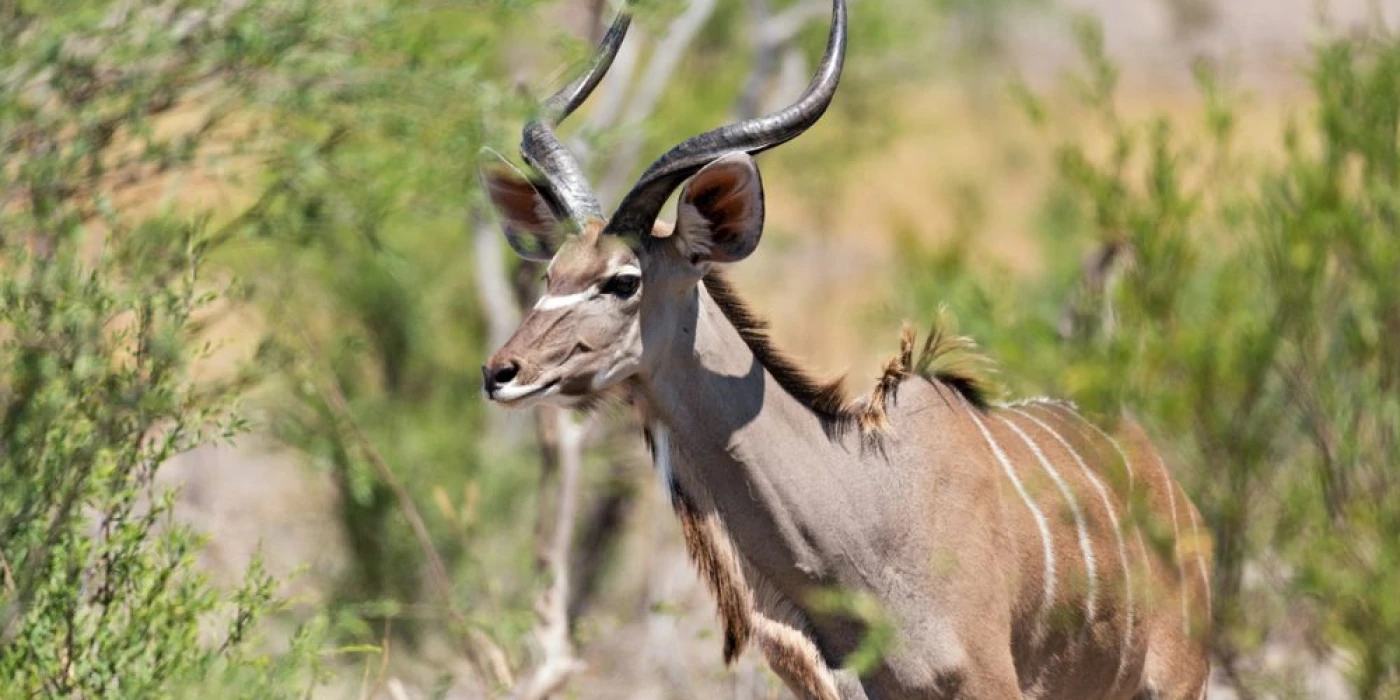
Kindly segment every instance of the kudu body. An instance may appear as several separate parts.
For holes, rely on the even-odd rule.
[[[626,14],[609,30],[590,69],[546,103],[544,118],[527,124],[521,151],[540,176],[531,180],[495,155],[482,178],[518,254],[548,263],[545,294],[483,370],[487,395],[502,405],[525,406],[544,401],[582,409],[611,394],[637,406],[664,486],[680,519],[686,546],[719,606],[727,662],[752,642],[790,689],[803,698],[1062,698],[1066,700],[1204,697],[1208,664],[1204,644],[1209,622],[1210,544],[1197,512],[1141,431],[1125,421],[1114,436],[1083,420],[1069,404],[1048,400],[989,406],[972,377],[927,371],[949,344],[935,337],[916,358],[910,334],[868,398],[847,402],[835,384],[817,383],[772,346],[761,323],[712,266],[741,260],[756,249],[763,225],[760,175],[750,155],[792,139],[820,117],[835,90],[845,46],[845,0],[836,0],[827,54],[806,94],[784,111],[693,137],[652,164],[610,219],[604,219],[576,164],[553,135],[552,127],[576,108],[604,73],[627,28]],[[844,663],[881,628],[890,634],[876,661],[858,675]],[[683,184],[675,227],[656,222],[664,201]],[[831,604],[842,599],[874,603],[875,617]]]

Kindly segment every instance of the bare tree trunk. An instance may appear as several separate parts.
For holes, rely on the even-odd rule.
[[[573,674],[582,668],[582,663],[574,655],[569,617],[570,557],[579,498],[582,446],[586,428],[565,411],[554,410],[554,434],[557,438],[560,474],[557,513],[546,564],[552,573],[552,583],[536,606],[540,621],[534,632],[542,654],[542,662],[516,688],[512,696],[517,700],[540,700],[559,690]]]
[[[571,599],[570,618],[576,621],[587,612],[599,592],[606,566],[616,549],[629,522],[633,520],[645,490],[643,486],[650,482],[651,470],[649,457],[635,439],[635,426],[629,421],[608,421],[601,426],[607,432],[596,436],[598,443],[626,453],[610,459],[609,473],[581,518],[575,550],[574,591]]]

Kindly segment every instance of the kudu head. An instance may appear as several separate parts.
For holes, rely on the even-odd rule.
[[[547,263],[544,294],[527,314],[513,336],[483,367],[485,394],[498,403],[518,407],[544,401],[574,407],[652,368],[674,338],[687,332],[684,311],[700,280],[713,264],[739,261],[753,252],[761,236],[764,218],[763,188],[753,155],[793,139],[815,123],[829,106],[840,76],[846,42],[846,0],[835,0],[826,52],[811,83],[793,104],[772,114],[724,126],[682,141],[649,166],[623,199],[610,219],[605,219],[577,161],[566,150],[552,130],[585,100],[612,62],[630,21],[625,10],[610,28],[586,71],[544,103],[541,117],[524,125],[520,152],[538,176],[527,176],[493,151],[485,151],[481,172],[484,188],[502,219],[511,249],[526,259]],[[674,227],[656,221],[672,193],[683,185]]]

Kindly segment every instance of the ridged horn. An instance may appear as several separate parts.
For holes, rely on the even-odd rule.
[[[835,93],[842,70],[847,40],[847,15],[846,0],[834,0],[831,27],[825,52],[813,78],[801,96],[791,105],[775,113],[723,126],[692,137],[672,148],[649,166],[621,202],[604,231],[616,234],[649,233],[669,195],[689,177],[715,159],[729,152],[740,151],[756,154],[784,143],[798,136],[817,122],[827,109]]]
[[[577,160],[564,146],[554,132],[555,128],[585,101],[609,69],[625,37],[631,21],[631,16],[625,6],[597,46],[592,61],[584,72],[543,102],[540,116],[527,122],[522,128],[521,155],[546,181],[557,214],[577,224],[589,219],[602,219],[602,211]]]

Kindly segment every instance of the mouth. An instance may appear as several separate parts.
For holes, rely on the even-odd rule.
[[[504,406],[518,406],[523,405],[535,399],[543,398],[557,391],[560,380],[556,378],[540,384],[518,386],[513,384],[497,388],[488,398]]]

